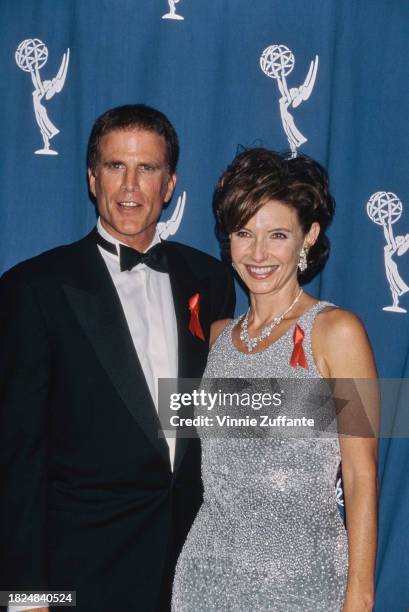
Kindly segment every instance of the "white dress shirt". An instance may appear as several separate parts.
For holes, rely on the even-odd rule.
[[[119,257],[98,246],[116,289],[123,309],[130,333],[148,386],[156,409],[158,409],[158,378],[177,378],[178,372],[178,349],[177,326],[169,275],[165,273],[155,271],[144,264],[139,264],[129,271],[120,272]],[[116,246],[118,253],[120,242],[107,232],[98,218],[97,229],[101,236]],[[170,460],[173,471],[176,437],[170,437],[165,439],[168,443]],[[8,612],[20,612],[41,606],[9,606]],[[150,247],[160,242],[160,238],[156,232]]]
[[[117,291],[137,354],[156,409],[158,409],[158,378],[177,378],[178,372],[178,349],[177,326],[169,275],[165,273],[156,271],[143,264],[139,264],[129,271],[120,272],[119,257],[98,246]],[[119,253],[120,242],[112,236],[103,226],[99,218],[97,228],[101,236],[115,245]],[[175,447],[175,438],[166,438],[168,444],[171,464],[173,470]],[[149,248],[160,242],[160,237],[156,233]]]

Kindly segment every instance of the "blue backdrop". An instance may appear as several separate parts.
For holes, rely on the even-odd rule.
[[[308,287],[312,293],[355,312],[363,319],[374,347],[380,376],[400,378],[408,375],[409,242],[408,123],[409,93],[409,4],[407,0],[280,0],[179,0],[2,0],[0,8],[0,45],[1,145],[0,270],[49,248],[82,237],[95,223],[95,212],[88,198],[84,150],[93,120],[108,107],[139,101],[163,109],[177,128],[182,148],[174,200],[163,215],[165,221],[173,215],[179,197],[185,192],[186,203],[175,238],[218,255],[210,197],[219,174],[235,154],[238,145],[259,145],[305,152],[321,161],[328,169],[337,203],[336,219],[331,229],[332,255],[323,275]],[[380,539],[377,575],[377,612],[407,612],[409,602],[409,443],[406,439],[381,441]],[[406,420],[407,406],[400,404],[398,418]],[[240,295],[239,310],[245,309],[245,297]]]

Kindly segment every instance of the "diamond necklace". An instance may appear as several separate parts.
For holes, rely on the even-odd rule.
[[[304,290],[301,287],[299,292],[291,304],[284,312],[273,319],[269,324],[265,326],[257,337],[251,338],[248,332],[248,320],[250,309],[250,307],[247,312],[242,318],[240,325],[240,338],[246,345],[249,352],[252,352],[253,350],[259,343],[270,335],[274,327],[280,324],[284,318],[293,308],[299,300],[300,297]]]

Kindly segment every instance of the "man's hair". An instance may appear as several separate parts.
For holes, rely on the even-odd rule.
[[[159,111],[143,104],[134,104],[116,107],[107,111],[97,118],[93,126],[88,143],[87,156],[87,166],[94,175],[99,159],[100,152],[99,149],[101,139],[110,132],[118,130],[128,130],[137,129],[150,131],[157,134],[163,138],[166,144],[168,169],[170,174],[174,174],[175,172],[179,155],[179,144],[177,135],[173,126],[165,115]]]
[[[308,232],[314,222],[319,222],[320,232],[317,240],[307,253],[308,267],[304,272],[298,272],[299,281],[308,282],[324,267],[329,254],[330,244],[325,232],[334,214],[335,202],[329,190],[328,176],[324,168],[317,162],[305,155],[300,155],[296,158],[288,158],[287,154],[282,154],[263,148],[243,149],[228,167],[219,180],[214,193],[214,207],[218,223],[219,236],[225,257],[229,255],[229,234],[243,228],[247,223],[267,201],[275,200],[295,210],[304,235]]]

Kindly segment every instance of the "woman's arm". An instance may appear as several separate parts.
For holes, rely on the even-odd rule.
[[[364,612],[372,610],[374,603],[374,579],[377,533],[377,442],[376,433],[368,437],[359,437],[356,432],[349,430],[349,435],[340,435],[340,444],[348,539],[349,563],[346,596],[342,612]],[[363,325],[353,314],[339,309],[323,312],[317,319],[317,329],[313,349],[319,357],[319,363],[327,376],[333,379],[352,379],[349,384],[359,390],[366,421],[371,427],[371,431],[377,432],[378,420],[378,397],[376,380],[377,376],[372,351]],[[360,403],[355,403],[354,408],[358,407]],[[368,383],[371,388],[368,393]]]

